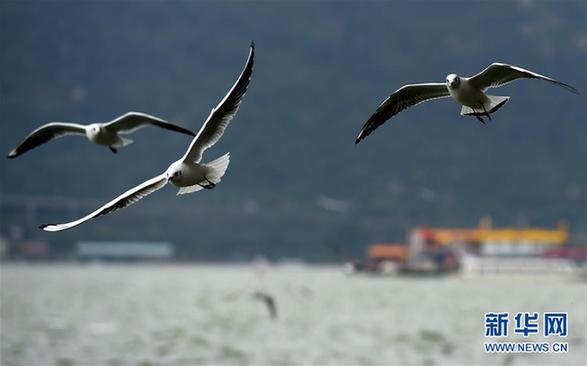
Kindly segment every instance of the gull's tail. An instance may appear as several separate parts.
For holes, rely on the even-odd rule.
[[[463,106],[461,110],[461,115],[470,116],[482,116],[496,112],[499,109],[506,104],[510,97],[508,96],[493,96],[487,95],[488,98],[484,105],[485,109],[481,107],[476,107],[473,111],[473,109],[467,106]]]
[[[206,177],[208,181],[205,180],[197,184],[191,186],[185,187],[180,188],[177,194],[179,195],[191,193],[198,191],[204,188],[204,186],[210,183],[216,184],[220,182],[226,171],[228,167],[230,160],[230,153],[226,153],[226,154],[206,164],[207,167],[211,168]]]
[[[226,154],[206,164],[207,166],[212,168],[212,172],[207,175],[208,179],[215,184],[220,182],[226,171],[228,167],[230,160],[230,153],[226,153]]]
[[[117,147],[123,147],[133,143],[134,141],[130,139],[122,137],[119,136],[119,141],[114,145],[112,146]]]

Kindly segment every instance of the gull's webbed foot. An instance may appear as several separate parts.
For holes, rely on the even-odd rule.
[[[207,183],[208,184],[203,185],[198,183],[202,188],[207,189],[211,189],[215,188],[216,184],[212,182],[206,178],[205,179]]]
[[[115,154],[117,153],[117,149],[113,147],[109,146],[110,151],[114,153]]]
[[[485,124],[485,122],[479,115],[475,115],[476,118],[483,124]]]

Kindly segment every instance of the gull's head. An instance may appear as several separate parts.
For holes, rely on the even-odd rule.
[[[461,81],[460,77],[458,75],[454,74],[449,74],[446,78],[446,84],[448,88],[453,89],[458,89],[460,85]]]
[[[174,163],[168,168],[166,172],[166,176],[168,180],[174,182],[172,181],[176,180],[182,176],[183,174],[181,163]]]
[[[88,126],[89,130],[92,134],[97,134],[101,132],[102,128],[100,124],[96,123]]]

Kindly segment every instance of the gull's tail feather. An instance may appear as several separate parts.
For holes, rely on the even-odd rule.
[[[228,167],[230,160],[230,153],[226,153],[226,154],[206,164],[207,166],[212,168],[212,172],[206,177],[215,184],[220,182],[226,171]]]
[[[119,143],[118,141],[116,145],[113,146],[118,147],[123,147],[133,143],[134,141],[130,139],[122,137],[119,137]]]
[[[181,195],[196,192],[204,188],[203,186],[210,183],[216,184],[220,182],[226,171],[228,167],[230,160],[230,154],[228,153],[210,162],[205,165],[211,168],[209,173],[205,176],[210,182],[204,181],[200,182],[201,184],[196,184],[191,186],[185,187],[180,188],[176,195]]]
[[[485,109],[478,107],[474,110],[467,106],[463,106],[461,110],[461,115],[468,116],[482,116],[493,113],[500,109],[504,105],[506,104],[510,97],[508,96],[492,96],[488,95],[488,101],[484,104]]]

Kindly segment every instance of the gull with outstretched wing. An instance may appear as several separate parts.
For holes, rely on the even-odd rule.
[[[486,123],[481,117],[485,116],[491,120],[491,114],[495,112],[509,100],[509,96],[493,96],[485,94],[485,89],[501,86],[520,78],[540,79],[559,85],[576,94],[579,93],[574,87],[543,75],[515,66],[499,63],[493,63],[481,72],[471,77],[461,77],[455,74],[451,74],[446,77],[446,83],[431,83],[406,85],[395,91],[381,104],[364,125],[356,138],[355,143],[359,143],[377,128],[395,115],[408,108],[429,100],[447,97],[451,97],[462,105],[461,115],[472,116],[476,117],[480,122]]]
[[[59,122],[52,122],[44,125],[38,128],[31,133],[16,147],[8,154],[8,158],[14,158],[34,148],[51,140],[68,135],[85,135],[88,140],[97,144],[108,147],[112,152],[116,153],[118,147],[126,146],[134,141],[118,135],[125,134],[133,132],[143,127],[150,126],[154,126],[192,136],[196,136],[194,132],[156,117],[144,113],[134,112],[129,112],[109,122],[103,123],[94,123],[87,125]]]
[[[50,224],[40,225],[41,229],[52,232],[66,230],[79,225],[89,220],[112,212],[130,205],[165,186],[169,182],[180,188],[178,194],[191,193],[205,188],[210,189],[214,188],[224,175],[229,165],[229,152],[217,159],[205,164],[200,163],[204,151],[215,144],[222,136],[227,126],[236,114],[246,92],[252,76],[254,57],[254,43],[250,47],[248,58],[244,68],[238,79],[228,93],[212,111],[196,136],[193,140],[184,156],[170,165],[165,172],[129,190],[93,212],[77,220],[62,224]]]

